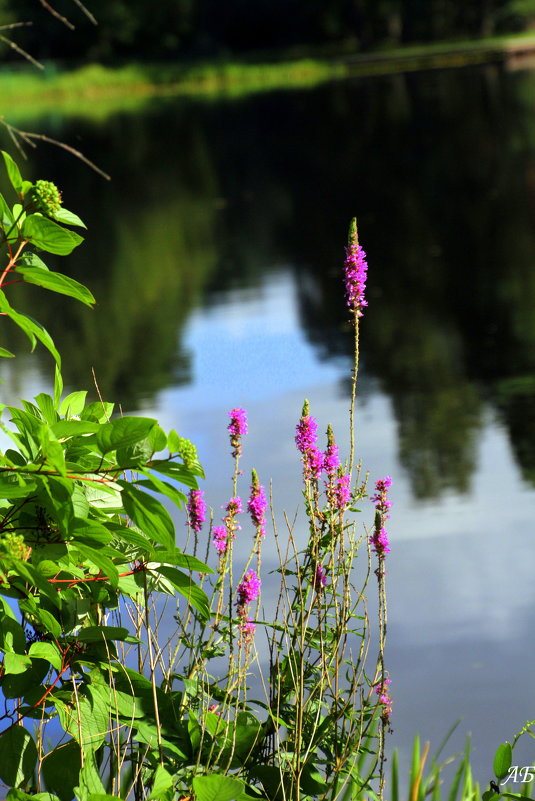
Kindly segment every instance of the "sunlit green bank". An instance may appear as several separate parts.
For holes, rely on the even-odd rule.
[[[0,72],[0,111],[18,109],[26,115],[30,106],[33,114],[60,102],[63,111],[104,113],[110,104],[136,108],[149,97],[156,95],[194,95],[203,97],[238,96],[254,92],[285,88],[301,88],[340,78],[449,67],[457,67],[496,61],[515,62],[535,53],[535,34],[514,37],[499,37],[469,42],[436,43],[326,59],[309,58],[276,62],[233,62],[190,64],[132,64],[116,68],[92,64],[72,70],[61,70],[55,65],[49,65],[42,71],[25,64],[2,68]]]

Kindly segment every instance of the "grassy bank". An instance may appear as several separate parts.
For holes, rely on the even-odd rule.
[[[335,58],[313,58],[264,63],[238,62],[191,64],[139,64],[113,68],[92,64],[73,70],[61,70],[52,64],[42,72],[26,64],[0,68],[0,114],[9,111],[11,117],[19,110],[23,115],[39,113],[60,104],[65,111],[91,109],[93,113],[105,113],[110,104],[131,106],[140,104],[148,97],[159,95],[193,95],[201,97],[238,96],[254,92],[283,88],[309,87],[325,81],[355,76],[375,75],[423,69],[463,66],[494,61],[507,61],[519,56],[535,52],[535,34],[530,36],[504,37],[467,42],[449,42],[405,47],[364,54],[346,55]]]

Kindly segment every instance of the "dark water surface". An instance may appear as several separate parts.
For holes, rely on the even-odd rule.
[[[101,119],[50,117],[32,121],[31,127],[79,147],[114,177],[110,185],[67,156],[40,146],[27,169],[33,175],[59,181],[67,205],[89,223],[88,240],[65,264],[72,275],[90,286],[99,301],[95,312],[27,286],[17,302],[50,328],[63,355],[68,388],[90,387],[93,366],[104,397],[121,402],[123,410],[154,414],[196,443],[207,474],[206,496],[216,511],[229,498],[231,466],[226,432],[227,410],[239,404],[249,411],[250,429],[244,461],[244,496],[249,468],[255,465],[265,485],[272,476],[276,507],[293,513],[299,502],[299,463],[292,439],[304,396],[308,398],[323,430],[330,421],[346,446],[351,340],[339,276],[348,221],[356,213],[369,263],[369,307],[363,320],[357,452],[374,480],[389,473],[394,479],[390,527],[388,664],[394,697],[393,742],[406,758],[414,732],[437,746],[452,722],[464,718],[446,754],[460,748],[471,731],[477,779],[489,781],[495,747],[535,716],[535,648],[533,644],[535,540],[535,72],[506,73],[494,67],[343,82],[304,92],[277,92],[232,102],[156,101],[141,113],[117,114]],[[48,357],[34,354],[3,365],[2,401],[31,396],[51,381]],[[518,754],[519,765],[535,763],[529,743]],[[23,346],[6,328],[6,347]],[[273,547],[266,541],[265,563],[275,560]]]

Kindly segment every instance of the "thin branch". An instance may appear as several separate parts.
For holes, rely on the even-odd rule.
[[[10,47],[16,52],[21,55],[29,61],[35,66],[40,69],[44,70],[44,65],[33,57],[26,51],[14,42],[6,37],[0,34],[0,40],[6,44]],[[9,26],[3,26],[3,28]]]
[[[85,15],[94,25],[98,25],[98,22],[91,12],[86,7],[80,0],[72,0],[75,4]]]
[[[55,9],[45,0],[39,0],[42,6],[53,16],[63,23],[67,27],[71,30],[75,30],[75,27],[67,18],[62,15]]]
[[[67,144],[42,134],[20,130],[8,123],[3,116],[0,116],[0,124],[4,126],[12,136],[18,137],[27,144],[35,147],[34,140],[45,142],[56,146],[66,151],[80,160],[100,175],[107,180],[111,180],[110,176],[96,165],[81,152]]]

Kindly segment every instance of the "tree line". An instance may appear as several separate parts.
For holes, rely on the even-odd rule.
[[[0,25],[28,21],[33,24],[5,32],[16,44],[32,53],[36,58],[75,59],[82,56],[105,62],[126,59],[225,58],[258,52],[275,57],[281,51],[303,53],[309,48],[324,48],[328,51],[344,50],[363,51],[390,45],[475,37],[525,30],[535,26],[535,0],[373,0],[233,0],[170,0],[153,4],[146,0],[86,0],[89,15],[73,0],[54,0],[55,17],[37,0],[0,0]],[[1,55],[4,60],[13,59],[13,49],[3,43]],[[99,22],[96,27],[91,19],[90,14]]]

